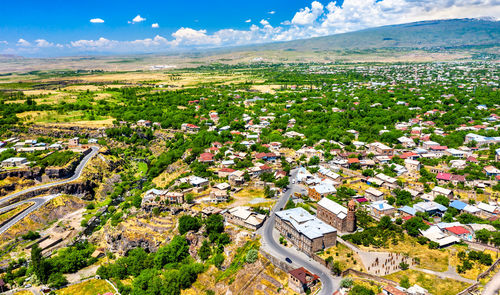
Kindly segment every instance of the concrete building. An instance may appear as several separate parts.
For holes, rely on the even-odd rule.
[[[254,212],[248,207],[239,206],[223,211],[222,214],[227,222],[253,230],[256,230],[261,227],[267,216],[262,214],[258,214]]]
[[[11,157],[1,162],[1,166],[4,167],[19,167],[27,164],[28,162],[26,158],[20,157]]]
[[[341,232],[353,232],[356,228],[356,218],[355,214],[356,208],[356,204],[354,200],[351,200],[348,205],[349,208],[346,208],[339,204],[327,198],[322,198],[317,204],[317,217],[321,220],[330,225],[334,227]]]
[[[295,292],[302,294],[304,293],[319,281],[319,276],[311,273],[306,269],[304,267],[300,267],[300,268],[289,271],[289,287]]]
[[[310,256],[311,255],[316,252],[332,246],[336,244],[337,230],[309,213],[304,209],[300,207],[276,212],[276,220],[275,227],[283,236],[300,250]]]

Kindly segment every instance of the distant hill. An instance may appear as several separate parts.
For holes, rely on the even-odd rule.
[[[500,21],[485,19],[451,19],[445,20],[425,21],[405,24],[385,26],[373,28],[352,32],[321,37],[283,42],[249,46],[244,49],[259,50],[295,50],[299,51],[318,50],[361,49],[404,48],[410,48],[414,49],[421,48],[457,47],[476,46],[495,46],[500,45]]]

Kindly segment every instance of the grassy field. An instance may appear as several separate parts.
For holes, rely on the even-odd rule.
[[[56,290],[56,294],[61,295],[92,295],[103,294],[109,292],[114,293],[114,289],[104,280],[91,279],[87,281],[64,288],[57,291]]]
[[[27,290],[22,290],[24,291],[20,291],[13,294],[14,295],[33,295],[33,293],[32,292]]]
[[[473,268],[469,270],[464,273],[459,273],[462,277],[474,280],[476,280],[477,276],[486,270],[489,266],[484,265],[478,262],[475,262],[472,260],[469,261],[473,263]],[[454,245],[453,247],[454,251],[450,254],[450,265],[454,266],[456,270],[458,265],[462,264],[461,263],[460,260],[457,256],[460,251],[466,251],[467,247],[466,246]],[[496,253],[490,250],[486,250],[483,252],[490,254],[493,259],[493,261],[497,259],[497,257]]]
[[[359,246],[362,250],[369,251],[375,251],[390,252],[406,254],[412,258],[416,258],[420,259],[420,265],[419,267],[440,272],[448,270],[449,258],[450,255],[449,250],[441,249],[429,249],[427,245],[421,245],[417,243],[415,238],[405,235],[404,241],[398,241],[398,245],[393,245],[392,243],[388,243],[388,248],[378,248]]]
[[[350,268],[357,269],[355,270],[365,271],[364,267],[359,256],[346,246],[338,242],[337,245],[329,248],[322,252],[319,256],[325,259],[329,256],[333,257],[334,261],[339,261],[341,265],[341,269],[344,270]]]
[[[396,282],[400,282],[401,278],[407,276],[411,285],[417,284],[422,287],[428,290],[431,294],[438,295],[454,295],[458,293],[468,287],[467,283],[462,282],[450,279],[443,279],[433,275],[414,270],[404,270],[406,271],[401,271],[385,276],[385,278],[392,280]]]

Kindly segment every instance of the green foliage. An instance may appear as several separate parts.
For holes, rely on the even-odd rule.
[[[357,285],[355,284],[349,292],[349,295],[375,295],[375,292],[372,290],[368,288],[361,285]]]
[[[425,230],[429,228],[429,225],[426,224],[421,217],[413,217],[409,219],[403,224],[403,227],[407,232],[410,235],[416,237],[420,235],[420,231],[418,230]]]
[[[188,215],[184,215],[179,218],[178,229],[180,234],[182,235],[191,230],[196,232],[201,226],[201,222],[199,218]]]
[[[245,259],[247,263],[254,263],[258,258],[258,250],[254,249],[250,249],[247,253],[246,255],[246,259]]]
[[[409,278],[406,276],[402,276],[404,277],[401,277],[399,285],[404,288],[409,288],[411,285],[409,281]]]
[[[35,240],[39,238],[40,238],[40,234],[38,232],[28,231],[29,232],[21,236],[25,240]]]

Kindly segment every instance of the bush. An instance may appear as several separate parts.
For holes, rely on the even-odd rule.
[[[246,256],[245,261],[250,264],[255,262],[258,258],[258,251],[255,249],[251,249],[247,252]]]
[[[350,278],[346,278],[341,280],[340,285],[343,288],[348,288],[352,287],[353,283],[353,280]]]
[[[29,232],[21,236],[25,240],[35,240],[39,238],[40,238],[40,234],[37,232],[29,231]]]
[[[193,217],[189,215],[184,215],[179,218],[178,228],[181,235],[182,235],[191,230],[196,231],[201,227],[201,223],[199,219],[195,217]]]

